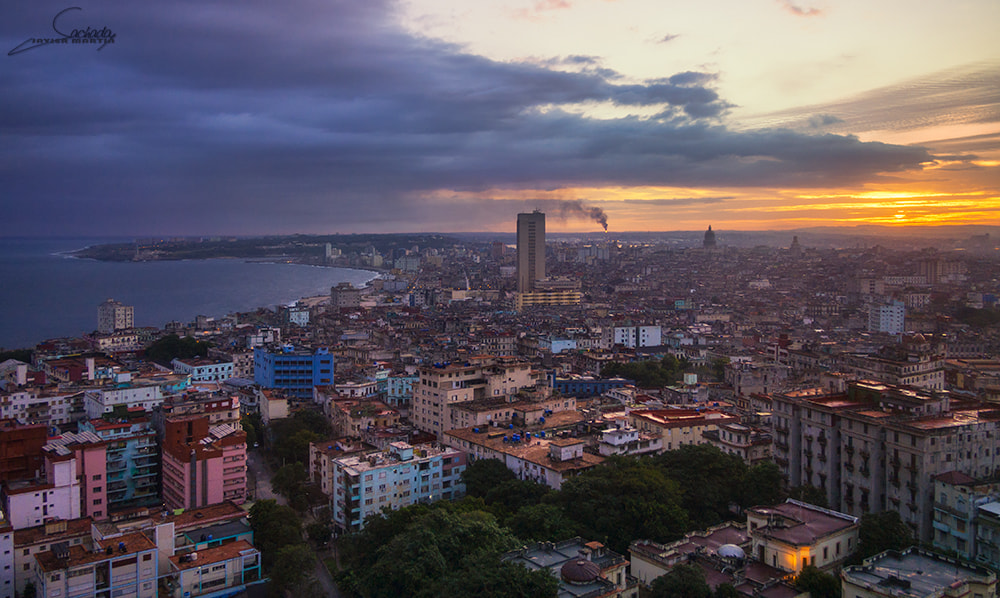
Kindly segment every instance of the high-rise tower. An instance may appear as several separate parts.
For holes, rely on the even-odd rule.
[[[529,293],[534,290],[536,281],[545,279],[545,214],[536,210],[531,213],[520,213],[517,217],[517,268],[518,292]]]

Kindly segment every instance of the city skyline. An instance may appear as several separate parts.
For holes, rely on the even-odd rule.
[[[6,49],[2,109],[4,215],[0,235],[245,235],[301,233],[511,231],[511,214],[546,211],[551,233],[601,231],[600,213],[611,230],[784,230],[816,226],[1000,223],[1000,47],[992,40],[1000,5],[984,0],[915,8],[894,0],[879,3],[810,1],[718,2],[701,6],[668,6],[643,0],[550,0],[467,5],[444,0],[300,3],[279,7],[266,2],[127,6],[101,1],[71,8],[48,1],[18,6],[0,26]],[[76,32],[113,44],[38,44],[29,40]]]

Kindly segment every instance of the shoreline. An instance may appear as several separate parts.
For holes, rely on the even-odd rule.
[[[188,262],[198,275],[180,285],[197,290],[174,294],[170,293],[171,284],[163,284],[163,292],[152,291],[148,281],[158,280],[160,269],[165,267],[172,273],[167,276],[175,281],[179,270],[187,271],[188,266],[160,265],[125,269],[102,267],[95,263],[115,261],[75,255],[79,249],[54,248],[25,254],[18,262],[25,265],[38,258],[44,260],[29,268],[16,265],[14,273],[32,273],[12,280],[22,291],[1,297],[4,308],[25,314],[16,324],[7,328],[0,341],[5,350],[30,349],[49,339],[83,337],[92,331],[96,322],[92,316],[100,302],[109,297],[117,298],[136,307],[138,328],[153,328],[162,331],[165,324],[172,321],[189,322],[198,314],[218,318],[235,313],[251,313],[259,309],[273,310],[278,306],[287,306],[303,300],[319,301],[338,281],[349,282],[359,288],[370,287],[373,281],[386,275],[376,270],[323,264],[301,263],[295,259],[200,258],[177,260],[149,260],[157,262]],[[60,299],[56,285],[35,283],[37,272],[50,272],[72,285],[87,282],[85,292],[71,298]],[[325,270],[309,270],[278,268],[253,275],[251,264],[314,266]],[[229,272],[232,267],[242,273],[243,281],[232,284],[217,282],[212,272]],[[122,277],[126,280],[136,279],[136,296],[127,296]],[[57,318],[44,317],[44,309],[57,309]],[[221,270],[197,266],[215,263]],[[90,286],[102,289],[94,293]]]

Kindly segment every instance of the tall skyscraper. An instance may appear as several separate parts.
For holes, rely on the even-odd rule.
[[[531,213],[520,213],[517,217],[517,264],[518,292],[529,293],[535,289],[535,282],[545,278],[545,214],[536,210]]]

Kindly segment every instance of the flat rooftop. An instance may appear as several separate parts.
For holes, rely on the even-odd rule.
[[[902,598],[926,598],[937,597],[954,585],[960,585],[968,581],[988,582],[996,579],[995,574],[982,567],[964,564],[956,560],[938,556],[911,549],[903,553],[890,551],[869,559],[865,565],[846,568],[843,572],[843,577],[846,581],[858,586],[871,586],[886,594]]]

